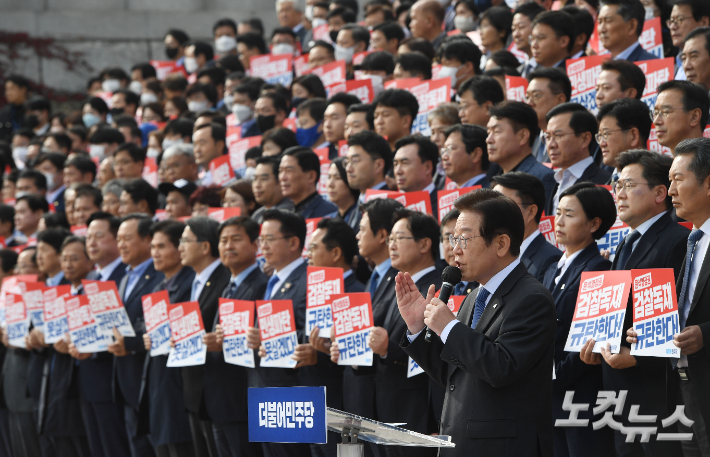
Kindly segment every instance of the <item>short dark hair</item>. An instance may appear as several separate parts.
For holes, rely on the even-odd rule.
[[[282,95],[278,93],[274,92],[262,92],[259,96],[259,98],[267,98],[271,100],[274,108],[277,111],[282,111],[287,114],[289,111],[290,105],[288,100]]]
[[[434,260],[439,259],[439,242],[441,238],[439,223],[431,216],[418,211],[411,210],[402,207],[396,209],[393,216],[393,225],[401,219],[407,219],[407,227],[416,241],[428,237],[431,241],[431,247],[430,254]]]
[[[121,144],[125,142],[125,139],[123,135],[119,130],[112,128],[107,127],[103,127],[96,130],[89,138],[89,142],[92,144],[100,144],[104,143],[113,144]]]
[[[197,72],[197,80],[205,76],[209,78],[212,85],[216,87],[225,83],[226,74],[224,69],[220,67],[216,66],[206,66]]]
[[[178,29],[170,29],[165,35],[165,37],[170,36],[171,36],[177,41],[180,46],[185,46],[190,39],[188,35],[183,31]]]
[[[282,152],[287,149],[294,146],[298,146],[295,134],[292,130],[284,127],[275,127],[263,133],[261,141],[262,148],[266,141],[271,141],[280,147]]]
[[[99,220],[106,221],[109,225],[109,230],[115,239],[122,220],[117,217],[107,212],[99,211],[90,215],[87,221],[87,227],[94,221]]]
[[[90,105],[92,109],[96,110],[100,114],[107,114],[109,110],[108,106],[104,100],[98,97],[89,97],[84,104]]]
[[[260,231],[260,225],[254,220],[246,216],[236,216],[228,219],[221,223],[218,228],[218,237],[220,237],[223,230],[227,227],[231,226],[235,226],[243,228],[252,243],[258,238]]]
[[[36,111],[34,110],[43,111],[45,110],[51,113],[51,105],[49,101],[46,97],[40,96],[35,96],[26,102],[26,106],[29,111]]]
[[[103,198],[101,190],[89,184],[82,184],[76,187],[75,192],[76,198],[83,197],[87,196],[92,198],[94,204],[97,208],[101,208]]]
[[[239,21],[239,24],[246,24],[250,26],[250,28],[255,29],[259,31],[259,33],[263,34],[263,24],[260,18],[250,18],[248,19],[244,19]]]
[[[682,100],[684,112],[688,112],[699,108],[701,113],[700,126],[703,130],[708,122],[708,118],[710,107],[710,99],[706,88],[688,81],[671,80],[663,83],[658,87],[657,91],[658,95],[667,90],[676,90],[682,92],[683,96]]]
[[[338,246],[342,250],[344,262],[350,265],[354,256],[358,254],[358,246],[355,231],[344,221],[339,219],[327,218],[323,218],[317,223],[317,228],[325,230],[326,233],[322,240],[323,243],[329,251]]]
[[[343,26],[339,31],[347,30],[351,31],[352,38],[355,43],[359,42],[363,42],[368,47],[370,40],[370,33],[367,28],[354,23],[348,23]]]
[[[44,220],[45,226],[47,228],[63,228],[70,229],[70,225],[64,213],[60,212],[51,213],[47,212],[42,215],[42,220]]]
[[[462,64],[470,61],[473,65],[473,69],[476,74],[480,73],[480,61],[482,57],[482,54],[480,50],[471,40],[458,39],[444,43],[443,43],[438,52],[439,59],[445,58],[448,59],[456,59]]]
[[[705,47],[706,51],[710,54],[710,27],[705,26],[703,27],[699,27],[689,32],[685,38],[683,43],[687,43],[690,40],[696,38],[700,36],[704,37],[705,41]]]
[[[440,229],[447,225],[451,220],[455,220],[459,217],[460,213],[458,209],[454,208],[447,212],[446,215],[441,219]]]
[[[501,86],[492,76],[476,75],[465,80],[460,86],[458,90],[459,97],[461,97],[465,92],[470,91],[478,104],[481,105],[489,101],[494,105],[495,105],[505,100],[505,95]]]
[[[636,19],[637,22],[636,33],[638,37],[642,34],[645,18],[645,10],[643,4],[638,0],[600,0],[600,8],[608,5],[612,6],[615,5],[619,6],[617,12],[627,24],[631,19]]]
[[[432,177],[436,172],[436,166],[439,160],[439,148],[427,137],[420,135],[408,135],[398,140],[395,144],[395,151],[405,146],[413,144],[417,144],[417,153],[422,163],[431,162],[432,164]]]
[[[378,94],[373,101],[372,105],[376,107],[380,105],[387,107],[396,109],[400,116],[410,116],[413,124],[417,116],[419,109],[419,104],[416,97],[411,93],[402,89],[386,89]]]
[[[66,229],[60,228],[50,228],[45,230],[38,233],[37,238],[38,243],[42,242],[50,246],[59,254],[61,251],[62,244],[65,238],[72,236],[72,233]]]
[[[138,70],[141,72],[141,77],[144,79],[153,78],[157,77],[157,73],[154,67],[148,62],[145,62],[136,64],[131,67],[131,72]]]
[[[401,54],[396,58],[395,65],[399,64],[403,71],[409,72],[413,76],[419,76],[423,80],[430,80],[432,76],[432,67],[431,60],[423,54],[417,51]]]
[[[371,156],[372,160],[382,159],[384,162],[384,167],[383,169],[385,174],[392,168],[393,156],[388,142],[381,136],[371,131],[364,131],[348,137],[348,147],[356,146],[360,146],[367,154]]]
[[[29,80],[22,76],[17,74],[12,74],[5,78],[6,83],[8,81],[13,83],[19,87],[22,88],[29,89],[30,85]]]
[[[140,105],[140,96],[134,92],[128,89],[123,88],[115,91],[113,94],[120,94],[124,95],[124,100],[127,105],[133,105],[137,107]]]
[[[346,23],[352,23],[356,21],[356,13],[352,9],[344,7],[336,7],[328,12],[327,17],[328,20],[334,17],[339,17]]]
[[[676,0],[672,3],[675,5],[685,5],[690,6],[694,20],[698,22],[702,20],[703,17],[707,17],[710,18],[710,3],[704,0]]]
[[[41,152],[34,163],[34,167],[38,166],[44,162],[47,161],[51,162],[54,167],[59,171],[62,171],[64,167],[64,163],[66,160],[66,155],[61,153],[51,152]]]
[[[247,83],[242,83],[235,87],[232,92],[235,92],[246,95],[252,102],[257,100],[259,97],[260,87],[256,85]]]
[[[469,155],[474,152],[476,148],[480,148],[482,151],[481,162],[481,168],[483,171],[487,171],[490,164],[487,149],[487,145],[486,141],[487,137],[487,130],[483,126],[468,124],[456,124],[447,128],[444,132],[447,139],[452,133],[460,133],[462,142],[463,142],[466,148],[466,153]]]
[[[520,64],[516,56],[509,51],[504,49],[502,49],[492,53],[488,59],[494,62],[498,67],[505,68],[509,68],[516,69]]]
[[[501,41],[505,44],[511,32],[513,14],[508,6],[497,6],[486,9],[479,17],[479,24],[483,19],[487,19],[491,26],[492,26],[498,31],[503,31],[505,34]]]
[[[548,79],[551,92],[555,95],[563,93],[567,102],[571,99],[571,81],[565,72],[559,68],[539,68],[530,73],[527,78],[529,83],[536,79]]]
[[[388,52],[384,51],[374,51],[365,56],[360,66],[361,69],[367,71],[384,71],[386,75],[393,75],[395,64],[394,56]]]
[[[210,252],[212,257],[219,257],[219,251],[218,246],[219,242],[218,231],[219,223],[215,220],[208,217],[192,217],[186,221],[186,224],[195,235],[198,242],[208,242],[210,245]]]
[[[313,151],[312,149],[298,146],[289,148],[282,153],[282,157],[289,156],[294,157],[297,161],[299,166],[303,172],[315,171],[316,175],[315,184],[319,183],[320,175],[320,161],[317,155]]]
[[[220,142],[226,142],[226,131],[225,127],[216,123],[212,122],[210,123],[201,125],[195,129],[195,132],[202,129],[211,128],[211,137],[215,143]]]
[[[616,162],[619,173],[626,167],[630,165],[637,164],[643,168],[642,176],[650,188],[660,185],[664,185],[667,191],[670,186],[669,173],[673,159],[658,153],[642,149],[637,149],[622,152],[617,158]],[[667,194],[665,202],[667,210],[671,208],[672,198]]]
[[[632,128],[637,128],[639,132],[641,143],[645,145],[649,137],[652,124],[649,114],[648,106],[642,101],[635,99],[620,99],[600,107],[597,117],[599,124],[606,117],[613,117],[621,130],[628,130]]]
[[[569,4],[559,10],[570,15],[574,19],[575,31],[575,39],[584,33],[587,39],[583,45],[583,49],[586,49],[589,41],[595,29],[595,21],[590,12],[585,9],[576,6],[572,4]]]
[[[406,37],[403,31],[401,26],[395,21],[385,21],[373,27],[373,31],[380,31],[385,37],[387,41],[397,38],[398,44]]]
[[[698,183],[702,184],[710,175],[710,139],[706,138],[694,138],[681,141],[676,147],[674,151],[674,156],[687,155],[694,155],[687,168],[691,172],[696,176]]]
[[[32,179],[36,187],[40,190],[47,190],[47,181],[45,176],[40,172],[36,170],[32,169],[26,169],[21,171],[17,179]]]
[[[232,19],[226,18],[222,18],[215,22],[215,23],[213,27],[213,35],[219,27],[230,27],[236,35],[237,31],[237,25]]]
[[[347,110],[347,114],[356,113],[364,113],[366,121],[370,130],[374,130],[374,106],[370,104],[365,104],[359,103],[350,106]]]
[[[136,204],[143,200],[147,202],[149,209],[151,215],[155,214],[158,204],[158,191],[147,182],[140,178],[127,181],[123,186],[123,191],[129,195],[132,201]]]
[[[194,56],[203,55],[207,61],[213,60],[214,56],[214,52],[212,46],[207,43],[198,41],[191,43],[195,48],[194,52]]]
[[[279,170],[281,155],[275,156],[262,156],[256,159],[256,165],[262,165],[271,166],[273,174],[277,181],[278,181]]]
[[[546,201],[545,189],[542,181],[535,176],[524,172],[510,172],[496,176],[491,179],[491,189],[498,185],[516,191],[516,195],[520,198],[523,205],[536,205],[537,209],[535,217],[535,221],[539,223],[544,212]]]
[[[333,95],[327,99],[327,106],[335,103],[339,103],[344,106],[346,111],[350,106],[361,103],[359,98],[355,95],[344,92],[340,92]]]
[[[164,135],[175,134],[179,134],[181,138],[187,137],[191,137],[194,127],[194,121],[184,118],[178,118],[169,121],[166,125],[163,131]]]
[[[579,201],[588,220],[592,220],[598,217],[601,221],[600,226],[592,235],[595,240],[599,239],[605,235],[615,222],[617,216],[616,207],[614,200],[609,191],[590,182],[581,182],[573,185],[560,194],[560,200],[566,196],[575,196]]]
[[[294,29],[292,29],[288,27],[276,27],[272,32],[271,37],[273,40],[274,35],[279,34],[287,34],[294,38],[294,41],[297,37],[297,36],[293,30]]]
[[[147,237],[152,237],[150,230],[153,223],[151,216],[149,216],[143,213],[132,213],[125,216],[121,219],[121,224],[128,221],[133,220],[137,220],[137,232],[139,236],[143,239]]]
[[[90,173],[92,177],[92,182],[95,178],[97,173],[97,168],[95,162],[88,157],[83,155],[76,155],[64,163],[64,168],[71,167],[76,168],[81,174]]]
[[[460,212],[471,211],[481,216],[482,221],[479,233],[488,247],[492,244],[494,237],[501,235],[507,235],[510,239],[509,253],[516,257],[520,254],[520,247],[524,238],[524,221],[519,207],[514,201],[491,189],[477,189],[458,198],[453,204]]]
[[[415,52],[420,52],[432,60],[438,55],[432,44],[429,40],[422,38],[416,38],[412,36],[404,39],[399,45],[406,45],[411,51]]]
[[[324,117],[324,113],[326,108],[327,108],[328,104],[324,98],[315,98],[311,99],[308,99],[299,104],[297,110],[297,114],[300,114],[306,111],[312,119],[317,123],[322,121]]]
[[[11,249],[0,249],[0,267],[6,274],[11,272],[15,267],[17,263],[18,253]]]
[[[205,84],[198,82],[190,85],[185,96],[189,97],[195,94],[200,93],[204,94],[207,99],[214,105],[217,101],[217,93],[215,87],[211,84]]]
[[[72,141],[70,137],[64,133],[56,132],[50,132],[46,136],[53,138],[60,148],[70,151],[72,146]]]
[[[571,15],[565,12],[559,11],[547,11],[537,16],[533,22],[533,27],[538,24],[546,25],[553,29],[557,38],[566,36],[570,39],[567,47],[568,52],[572,50],[576,38],[575,21]]]
[[[394,223],[392,216],[397,209],[403,208],[402,204],[396,200],[379,198],[380,199],[373,199],[364,203],[360,204],[360,209],[363,214],[367,212],[371,230],[375,235],[380,230],[384,229],[388,235],[391,233]]]
[[[86,257],[88,258],[88,254],[86,248],[86,241],[85,237],[81,236],[72,235],[65,238],[62,243],[59,252],[63,251],[69,244],[78,243],[80,244]]]
[[[142,148],[138,146],[134,143],[125,143],[120,145],[115,151],[113,155],[114,157],[120,152],[126,151],[134,162],[140,162],[144,163],[146,158],[146,151]]]
[[[0,204],[0,223],[11,222],[11,232],[14,232],[15,228],[14,218],[15,212],[14,207],[6,204]]]
[[[613,71],[617,73],[617,79],[623,92],[631,88],[636,89],[636,99],[640,100],[646,86],[646,77],[643,71],[634,63],[623,60],[617,60],[609,59],[602,63],[601,71]]]
[[[299,247],[303,248],[305,241],[306,233],[307,229],[305,220],[299,215],[291,211],[273,208],[263,212],[263,222],[270,220],[280,221],[281,226],[279,231],[285,238],[296,237],[299,241]]]
[[[534,109],[530,106],[522,102],[514,101],[509,100],[501,103],[489,109],[490,116],[497,119],[507,119],[511,124],[515,133],[522,129],[526,129],[530,132],[529,145],[532,147],[540,132],[537,115]]]
[[[301,76],[294,79],[291,85],[291,89],[293,92],[293,85],[298,84],[302,87],[306,89],[310,95],[314,97],[325,98],[327,96],[325,88],[322,81],[317,75],[313,74],[307,74]]]
[[[532,21],[540,14],[547,10],[536,2],[532,1],[520,4],[513,12],[514,15],[519,14],[523,15],[529,18],[530,21]]]
[[[582,105],[574,102],[570,102],[555,106],[550,110],[546,116],[547,123],[555,116],[564,114],[571,113],[569,124],[570,128],[572,128],[576,136],[578,136],[586,132],[590,133],[593,140],[598,131],[598,124],[595,116]]]

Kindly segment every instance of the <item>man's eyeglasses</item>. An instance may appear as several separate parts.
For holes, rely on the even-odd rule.
[[[457,237],[452,234],[453,235],[449,235],[449,244],[453,247],[451,248],[455,248],[457,244],[463,249],[466,249],[467,245],[467,241],[477,237],[481,237],[482,236],[478,235],[470,237],[465,237],[462,235]]]
[[[261,245],[270,244],[277,240],[288,238],[283,236],[281,237],[270,237],[272,236],[262,237],[261,236],[257,238],[259,242]]]
[[[410,236],[411,237],[403,236],[391,236],[387,238],[388,244],[392,244],[393,243],[397,244],[401,243],[402,240],[407,239],[414,239],[414,240],[418,239],[418,238]]]
[[[678,25],[676,26],[680,27],[682,26],[683,21],[690,19],[692,18],[690,17],[679,16],[677,17],[671,17],[666,21],[666,25],[667,25],[669,29],[674,25]]]
[[[609,138],[613,132],[625,131],[629,129],[617,129],[615,130],[609,130],[601,132],[595,135],[595,137],[598,143],[601,143],[602,140],[606,142],[607,140],[608,142]]]
[[[671,108],[665,107],[658,110],[654,109],[653,111],[649,112],[650,117],[653,122],[656,118],[663,119],[667,118],[669,114],[677,110],[676,108]]]
[[[647,182],[635,183],[628,180],[624,181],[618,181],[613,184],[614,189],[617,194],[621,192],[622,188],[626,190],[628,192],[632,189],[639,185],[651,185]]]

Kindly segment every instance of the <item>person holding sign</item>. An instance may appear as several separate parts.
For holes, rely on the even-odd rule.
[[[167,368],[168,353],[159,355],[146,357],[141,394],[141,406],[149,397],[149,408],[147,412],[150,422],[151,442],[158,455],[185,455],[193,450],[188,419],[185,409],[182,381],[180,370]],[[182,265],[178,249],[181,236],[185,228],[185,223],[169,220],[153,224],[150,229],[151,239],[151,253],[156,271],[164,273],[164,279],[154,287],[153,292],[167,291],[170,302],[163,305],[167,316],[167,306],[171,303],[189,302],[191,286],[195,274],[192,268]],[[146,351],[150,351],[152,346],[151,337],[145,332],[143,339]]]
[[[556,321],[554,303],[549,291],[527,272],[517,259],[524,232],[524,222],[518,206],[511,200],[492,190],[478,189],[457,199],[454,207],[461,211],[452,240],[457,263],[464,281],[478,281],[482,285],[464,300],[456,317],[441,300],[434,298],[435,286],[430,287],[425,298],[409,274],[399,273],[396,279],[397,306],[408,328],[401,336],[400,347],[436,381],[447,389],[439,434],[451,436],[456,448],[440,450],[440,457],[469,456],[474,448],[477,455],[553,455],[552,382],[549,364],[553,358]],[[425,326],[432,330],[431,342],[425,341]]]
[[[578,183],[565,190],[561,195],[555,219],[555,233],[557,242],[565,245],[566,251],[557,264],[552,264],[545,273],[543,283],[551,292],[556,305],[558,322],[555,343],[555,380],[553,384],[553,416],[556,420],[569,418],[569,413],[562,409],[566,391],[574,391],[574,402],[595,405],[598,390],[602,390],[602,374],[599,368],[581,362],[579,353],[564,351],[572,323],[580,285],[581,273],[585,271],[608,271],[612,263],[600,255],[596,240],[603,237],[616,220],[616,210],[613,199],[607,190],[590,183]],[[587,428],[571,427],[554,427],[555,454],[561,455],[590,456],[606,455],[612,445],[610,430],[593,431],[591,421]],[[592,419],[591,408],[580,411],[579,418]]]

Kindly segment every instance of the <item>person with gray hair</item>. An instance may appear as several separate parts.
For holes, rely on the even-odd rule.
[[[190,182],[196,182],[198,178],[198,167],[195,158],[192,144],[185,144],[181,143],[170,146],[164,152],[159,166],[164,170],[164,177],[166,182],[173,183],[178,180],[183,179]]]
[[[312,36],[311,31],[304,27],[303,23],[304,19],[305,4],[304,0],[277,0],[275,6],[279,24],[282,27],[287,27],[293,30],[300,42],[304,52],[307,52],[307,48]]]
[[[101,191],[103,199],[101,206],[102,211],[109,213],[119,218],[120,197],[123,190],[123,185],[125,184],[125,180],[118,179],[114,179],[109,181],[102,187]]]

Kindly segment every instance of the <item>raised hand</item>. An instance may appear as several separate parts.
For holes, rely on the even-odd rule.
[[[400,272],[395,279],[396,283],[395,287],[398,307],[401,314],[410,332],[414,334],[421,332],[425,328],[424,319],[424,312],[428,303],[430,303],[435,294],[435,286],[431,285],[428,290],[427,297],[422,296],[409,274]]]

